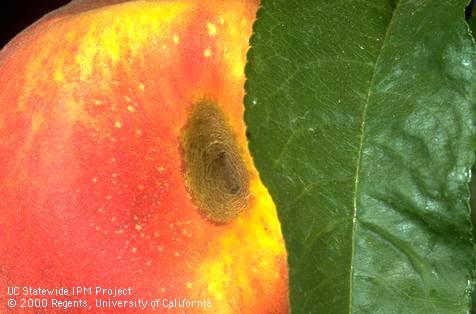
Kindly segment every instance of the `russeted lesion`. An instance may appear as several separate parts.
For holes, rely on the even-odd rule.
[[[203,101],[194,105],[191,113],[182,133],[182,148],[184,167],[184,174],[189,191],[201,214],[214,223],[222,224],[234,219],[246,207],[249,196],[249,175],[233,130],[221,108],[212,101]]]

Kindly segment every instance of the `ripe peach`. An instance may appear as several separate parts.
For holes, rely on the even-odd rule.
[[[0,312],[9,312],[7,287],[68,288],[69,296],[44,296],[49,302],[46,312],[56,312],[51,299],[71,301],[82,299],[96,312],[111,312],[106,308],[95,308],[95,300],[148,300],[146,312],[152,311],[150,300],[211,300],[211,313],[284,313],[288,311],[286,253],[274,205],[266,189],[260,181],[248,151],[243,118],[244,68],[251,29],[258,3],[254,1],[187,0],[155,1],[79,0],[49,14],[20,34],[0,52]],[[95,287],[131,289],[131,295],[120,297],[96,295]],[[92,294],[71,295],[72,287],[92,287]],[[177,307],[171,312],[200,313],[205,309]],[[19,310],[21,294],[13,311],[34,312],[32,308]],[[137,308],[127,308],[115,311],[138,312]],[[161,302],[159,312],[167,310]],[[88,311],[80,306],[75,312]]]

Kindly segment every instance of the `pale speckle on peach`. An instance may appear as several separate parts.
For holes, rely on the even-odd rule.
[[[207,26],[208,34],[211,36],[215,36],[217,32],[217,28],[213,23],[207,22]]]

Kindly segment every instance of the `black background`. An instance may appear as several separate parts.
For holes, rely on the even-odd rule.
[[[0,49],[17,34],[31,24],[47,13],[70,2],[70,0],[23,0],[7,0],[1,2],[0,11]]]

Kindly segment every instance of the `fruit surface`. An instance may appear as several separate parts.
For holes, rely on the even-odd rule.
[[[70,296],[56,298],[62,300],[86,300],[96,313],[111,312],[111,308],[96,308],[95,300],[145,300],[149,302],[145,312],[149,312],[151,300],[210,300],[212,309],[175,307],[170,313],[286,313],[288,309],[286,253],[274,205],[267,191],[260,181],[248,151],[243,119],[244,71],[249,38],[258,3],[254,1],[178,0],[174,1],[77,1],[45,17],[15,38],[0,52],[0,312],[36,312],[32,309],[8,308],[7,287],[68,288]],[[97,286],[105,288],[131,288],[131,295],[123,298],[94,294]],[[92,295],[71,296],[74,286],[93,287]],[[113,311],[136,313],[138,308],[127,307]],[[50,304],[45,312],[56,312],[49,295]],[[87,312],[87,308],[79,307],[72,312]],[[158,312],[167,310],[161,301]]]

